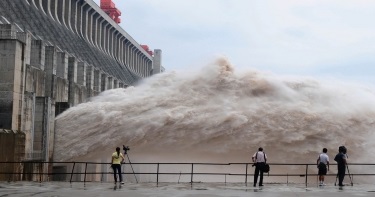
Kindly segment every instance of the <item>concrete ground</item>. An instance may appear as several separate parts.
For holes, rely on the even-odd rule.
[[[49,182],[44,182],[40,183],[36,182],[0,182],[0,197],[10,196],[13,197],[39,196],[44,197],[72,197],[76,196],[87,197],[99,196],[144,197],[215,197],[245,197],[260,196],[264,197],[279,196],[327,196],[331,197],[352,196],[375,196],[375,185],[358,185],[341,187],[330,185],[320,187],[313,185],[308,186],[295,184],[270,184],[266,185],[261,188],[255,188],[251,186],[243,184],[227,183],[195,183],[192,185],[189,183],[162,183],[157,186],[155,183],[142,183],[138,184],[128,183],[124,185],[109,183],[89,183]]]

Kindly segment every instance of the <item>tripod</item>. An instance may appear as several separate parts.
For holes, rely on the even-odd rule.
[[[349,170],[348,164],[346,167],[347,167],[348,174],[351,182],[351,186],[353,186],[353,180]]]
[[[138,181],[133,168],[129,157],[127,151],[130,150],[129,148],[123,145],[124,149],[123,147],[124,153],[124,155],[126,155],[128,159],[130,165],[133,172],[133,174],[137,183],[138,183]],[[124,165],[126,163],[124,159]]]
[[[351,184],[352,187],[353,185],[353,180],[351,175],[349,169],[348,165],[346,165],[347,169]],[[334,184],[336,187],[337,180],[339,175],[337,172],[336,181],[335,179],[335,184]]]
[[[353,186],[352,176],[351,176],[348,165],[346,165],[349,177],[351,182],[351,186]],[[349,157],[347,156],[349,155],[345,154],[347,158]]]

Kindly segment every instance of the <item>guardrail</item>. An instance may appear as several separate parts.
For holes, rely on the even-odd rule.
[[[101,176],[100,181],[103,182],[103,176],[113,174],[112,170],[109,170],[110,163],[92,162],[41,162],[37,161],[11,162],[0,162],[0,179],[5,179],[9,181],[14,180],[28,180],[32,179],[40,182],[49,180],[54,177],[63,175],[63,181],[76,182],[87,182],[98,181],[97,177],[90,180],[87,179],[88,176]],[[193,177],[200,176],[224,176],[225,178],[223,182],[227,183],[227,178],[232,176],[241,177],[242,181],[247,185],[249,176],[255,175],[249,172],[249,168],[253,163],[125,163],[123,167],[130,165],[132,170],[121,174],[126,175],[134,175],[136,182],[138,182],[137,176],[144,175],[155,175],[157,185],[160,181],[160,177],[174,175],[179,176],[178,183],[181,176],[188,176],[191,184],[197,182]],[[307,187],[310,178],[317,177],[316,164],[276,163],[268,163],[271,167],[271,171],[263,176],[279,177],[283,177],[287,180],[283,183],[289,183],[289,178],[296,177],[304,178],[304,182]],[[368,166],[375,167],[375,164],[361,163],[349,163],[347,170],[353,166],[359,166],[361,169],[355,168],[357,171],[365,171],[364,166]],[[350,170],[347,174],[353,183],[354,176],[375,176],[375,173],[367,173],[361,172],[351,173]],[[134,170],[133,167],[138,165],[147,166],[153,166],[157,168],[150,171],[150,168],[142,172],[141,170]],[[213,167],[227,167],[229,172],[217,172],[221,170],[219,169],[214,172],[210,172]],[[173,172],[172,166],[181,166],[185,166],[184,172]],[[54,167],[65,167],[65,172],[56,172],[50,171]],[[336,165],[331,164],[331,172],[336,172]],[[167,166],[168,170],[160,171],[161,166]],[[195,169],[202,166],[210,169],[199,170]],[[336,177],[336,174],[326,174],[327,177]],[[98,171],[98,165],[102,169]],[[79,177],[73,180],[73,176]],[[87,167],[91,165],[91,170]],[[281,171],[285,173],[275,173]],[[315,170],[311,170],[313,166]],[[288,171],[294,171],[291,173]]]

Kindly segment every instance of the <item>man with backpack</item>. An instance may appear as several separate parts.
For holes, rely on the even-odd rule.
[[[267,157],[265,153],[264,154],[263,149],[261,146],[256,153],[252,156],[252,161],[254,162],[253,166],[255,166],[254,178],[254,182],[253,186],[255,187],[256,185],[259,174],[260,174],[259,186],[263,186],[263,170],[265,165],[267,161]]]

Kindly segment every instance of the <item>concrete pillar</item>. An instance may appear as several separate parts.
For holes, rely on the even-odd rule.
[[[54,46],[45,46],[45,67],[46,79],[45,86],[46,88],[45,97],[40,97],[36,99],[37,103],[36,106],[40,105],[43,110],[43,115],[42,113],[43,118],[42,139],[43,161],[50,161],[53,149],[54,130],[55,108],[55,102],[57,90],[57,78],[56,74],[57,66],[57,48]]]
[[[42,1],[44,2],[40,2],[42,3],[42,7],[45,12],[50,18],[54,19],[51,11],[51,1]]]
[[[143,77],[147,77],[147,70],[148,72],[147,65],[147,59],[146,55],[143,59],[142,64],[142,75]]]
[[[131,42],[127,39],[125,43],[125,48],[124,52],[125,56],[124,60],[126,65],[130,68],[130,63],[129,65],[130,61],[130,52]]]
[[[102,50],[101,47],[101,43],[100,45],[101,40],[102,26],[103,22],[105,21],[102,17],[98,16],[98,20],[97,27],[95,28],[97,32],[96,35],[96,44],[97,48]]]
[[[100,70],[96,70],[95,68],[94,73],[94,91],[99,92],[97,93],[101,92],[101,76],[102,78],[101,72]]]
[[[73,31],[72,27],[71,26],[71,22],[70,20],[72,12],[72,1],[68,0],[69,1],[65,1],[65,11],[64,9],[65,15],[64,13],[65,17],[65,23],[67,27]]]
[[[88,2],[83,2],[82,4],[82,2],[78,4],[77,11],[78,11],[77,14],[77,20],[78,26],[77,24],[79,31],[79,35],[81,35],[84,40],[85,38],[83,34],[83,31],[84,19],[83,17],[85,12],[84,9],[84,8],[87,3]],[[81,2],[79,1],[78,1],[76,2]]]
[[[90,65],[87,65],[86,70],[86,85],[88,93],[88,97],[91,97],[95,95],[93,91],[94,91],[94,67]]]
[[[32,40],[31,45],[31,56],[30,65],[37,68],[41,70],[44,70],[45,58],[45,44],[43,40]]]
[[[144,68],[143,72],[143,76],[146,77],[148,76],[149,70],[148,66],[147,65],[148,60],[147,56],[144,60],[143,67]]]
[[[93,27],[95,23],[94,16],[96,13],[96,11],[95,10],[90,8],[90,11],[88,13],[88,39],[90,43],[92,43],[93,46],[95,46],[95,45],[92,38],[93,37],[93,33],[94,33]]]
[[[88,6],[85,6],[88,4],[85,2],[82,7],[82,14],[81,12],[82,20],[82,34],[84,39],[89,43],[90,43],[89,39],[88,38],[88,28],[90,24],[89,23],[89,13],[92,8]]]
[[[58,2],[58,16],[59,20],[61,23],[62,24],[65,26],[66,26],[65,21],[65,11],[64,13],[65,8],[65,4],[64,1],[66,0],[61,0],[56,2]]]
[[[47,15],[43,8],[42,3],[44,1],[38,0],[40,1],[36,0],[35,2],[38,9],[45,15]]]
[[[58,113],[57,114],[61,113],[65,108],[67,101],[68,103],[69,88],[68,73],[69,55],[67,52],[63,51],[58,51],[56,57],[57,61],[56,76],[56,95],[55,99],[56,105],[59,108],[57,109]]]
[[[63,51],[64,52],[57,52],[57,62],[56,75],[61,78],[64,79],[68,79],[68,62],[69,54],[67,52]]]
[[[92,33],[91,39],[93,42],[94,46],[98,48],[97,41],[97,39],[98,35],[97,35],[99,27],[98,29],[98,23],[99,15],[94,14],[93,17],[92,21],[93,19]]]
[[[17,40],[22,41],[20,42],[24,43],[24,54],[23,61],[24,65],[30,65],[31,55],[31,40],[32,42],[31,34],[28,32],[17,32]]]
[[[106,43],[107,27],[109,25],[110,25],[106,20],[105,22],[102,26],[101,32],[100,35],[100,44],[102,51],[106,53],[106,49],[105,47]]]
[[[112,44],[111,40],[113,28],[115,28],[111,25],[110,25],[107,31],[106,38],[106,42],[105,49],[106,53],[112,57],[112,55],[110,51],[110,48]]]
[[[86,86],[86,70],[87,64],[84,62],[78,62],[77,65],[77,84],[82,86]]]
[[[10,25],[0,25],[0,128],[16,130],[22,130],[22,122],[24,114],[23,105],[25,86],[25,80],[26,64],[30,64],[31,36],[27,33],[16,33],[14,25]]]
[[[126,38],[121,34],[117,34],[120,36],[118,42],[117,51],[116,56],[117,56],[119,61],[123,64],[124,64],[124,50],[123,52],[125,40]]]
[[[152,61],[151,60],[147,60],[146,64],[147,68],[147,75],[148,77],[152,75]]]
[[[133,46],[130,53],[130,61],[131,59],[130,64],[130,66],[133,70],[134,71],[136,72],[136,66],[135,61],[137,48],[133,45]]]
[[[106,91],[108,86],[108,77],[107,77],[108,75],[104,73],[101,73],[101,92]]]
[[[24,104],[23,102],[24,107],[23,114],[24,112],[24,117],[22,121],[23,123],[22,130],[25,134],[25,151],[27,154],[25,159],[27,160],[32,158],[33,147],[34,135],[34,127],[35,107],[35,103],[36,99],[35,95],[37,95],[33,92],[25,92],[24,99]]]
[[[140,55],[143,53],[137,49],[136,49],[137,51],[135,55],[135,63],[134,61],[135,66],[135,70],[138,75],[139,73],[139,76],[141,76],[140,73],[140,67],[141,67],[140,63],[139,59],[140,61]]]
[[[153,66],[153,74],[161,73],[162,72],[161,67],[162,69],[161,61],[162,63],[162,51],[159,49],[155,49],[154,51]]]
[[[22,52],[23,44],[16,40],[0,40],[0,60],[1,64],[0,69],[0,128],[8,129],[13,130],[19,130],[19,124],[21,120],[21,112],[22,104],[21,106],[22,98],[21,100],[22,90],[21,86],[22,84]]]
[[[57,57],[57,51],[55,47],[56,46],[46,46],[45,49],[45,70],[46,74],[45,89],[45,96],[49,97],[54,98],[56,97],[55,92],[56,94],[56,77]]]
[[[113,76],[108,76],[107,90],[108,89],[113,89]]]
[[[49,97],[36,97],[35,108],[34,130],[33,147],[33,151],[35,159],[42,159],[46,161],[47,161],[49,154],[49,147],[48,143],[50,136],[50,132],[49,134],[50,129],[51,107],[51,101]]]
[[[77,61],[75,57],[69,57],[68,60],[68,71],[69,89],[68,93],[69,91],[68,101],[71,106],[73,106],[77,104],[76,98],[77,100],[76,92],[77,74]]]
[[[119,80],[115,78],[113,81],[113,85],[114,89],[119,88]]]
[[[75,1],[77,2],[72,2],[71,7],[69,8],[71,13],[70,16],[70,21],[73,31],[78,35],[79,35],[78,28],[78,18],[78,14],[77,14],[79,10],[78,9],[78,5],[79,1]]]
[[[55,20],[56,21],[61,24],[60,19],[58,17],[58,3],[60,2],[56,1],[51,1],[50,4],[50,8],[52,16]]]

